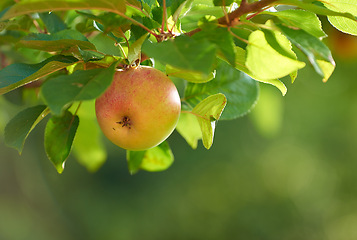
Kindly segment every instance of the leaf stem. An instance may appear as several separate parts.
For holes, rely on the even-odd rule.
[[[228,30],[231,35],[241,41],[247,44],[249,44],[248,40],[245,39],[239,36],[232,32],[231,28],[229,27],[228,26]]]
[[[229,23],[230,22],[229,19],[226,8],[225,4],[225,0],[223,0],[223,4],[222,8],[224,15],[225,19],[226,17],[226,22]]]
[[[72,125],[76,115],[77,115],[79,109],[82,103],[82,101],[80,101],[76,109],[75,113],[74,113],[68,128],[69,131]]]

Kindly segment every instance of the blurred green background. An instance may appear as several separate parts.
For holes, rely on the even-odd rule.
[[[0,157],[0,239],[9,240],[72,240],[123,239],[127,240],[192,239],[303,240],[357,240],[357,89],[357,63],[355,54],[344,58],[343,49],[338,49],[334,52],[337,68],[328,83],[323,83],[309,66],[301,72],[293,85],[287,79],[288,94],[284,97],[271,85],[262,85],[259,103],[250,115],[233,121],[220,121],[217,126],[213,147],[207,152],[200,142],[197,150],[192,150],[176,132],[168,139],[175,156],[175,162],[167,171],[156,173],[141,172],[132,176],[128,173],[124,151],[107,142],[108,160],[98,172],[90,173],[71,156],[67,162],[64,173],[60,176],[45,155],[43,144],[43,125],[32,132],[20,157],[16,151],[5,146],[3,142],[3,128],[6,122],[1,122]],[[18,109],[5,109],[4,99],[0,99],[1,119],[10,119]],[[347,46],[339,40],[339,46]],[[351,49],[347,47],[346,52],[351,54]]]

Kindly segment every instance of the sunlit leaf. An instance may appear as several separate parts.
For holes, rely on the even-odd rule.
[[[201,129],[202,135],[202,141],[205,148],[208,149],[212,146],[213,142],[215,127],[216,122],[220,117],[226,105],[227,101],[226,97],[223,94],[219,93],[218,94],[212,95],[206,98],[198,104],[193,108],[192,112],[196,117],[199,123]]]
[[[255,80],[265,83],[273,85],[279,89],[281,91],[282,95],[285,95],[287,91],[285,84],[278,79],[275,79],[263,80],[255,76],[254,75],[245,65],[246,61],[246,51],[242,48],[241,48],[237,46],[234,48],[235,54],[235,68],[245,73]],[[291,76],[294,80],[296,76]],[[226,60],[223,56],[222,59],[226,61]]]
[[[333,8],[331,7],[332,5],[328,3],[329,8],[322,3],[330,2],[328,1],[322,1],[324,2],[309,0],[311,1],[291,0],[280,0],[279,3],[298,7],[305,10],[312,12],[318,15],[331,16],[337,16],[344,17],[350,19],[354,21],[356,20],[356,16],[355,16],[348,11],[341,11],[337,9],[336,10],[332,10]]]
[[[44,142],[46,153],[49,159],[54,165],[58,172],[58,173],[62,173],[64,169],[64,165],[69,155],[77,128],[79,124],[79,120],[78,116],[73,116],[68,110],[61,116],[52,116],[48,122],[45,129],[45,135]]]
[[[291,9],[287,10],[274,12],[264,12],[264,13],[276,16],[284,23],[289,26],[302,29],[314,36],[318,38],[326,37],[327,36],[323,30],[322,29],[321,21],[320,20],[317,16],[317,15],[312,12],[307,11],[299,9]]]
[[[289,41],[282,35],[274,30],[273,36],[268,36],[264,32],[260,30],[255,30],[249,37],[249,44],[247,48],[246,66],[253,74],[253,75],[262,80],[268,80],[280,78],[290,74],[295,71],[304,67],[306,63],[296,60],[295,54],[291,49],[291,45]],[[275,46],[271,46],[272,43]]]
[[[20,112],[13,118],[9,121],[5,128],[5,143],[9,146],[15,148],[21,154],[25,141],[28,136],[32,130],[49,112],[46,106],[42,105],[38,105],[40,106],[31,107],[24,110]]]
[[[322,81],[325,82],[329,79],[333,72],[335,68],[335,65],[328,61],[321,60],[317,60],[317,63],[321,69],[323,73],[323,77]]]
[[[129,170],[132,175],[141,169],[147,171],[153,172],[165,170],[173,164],[174,158],[173,154],[168,143],[166,141],[153,148],[143,151],[127,151],[127,158]]]
[[[357,1],[355,0],[326,0],[325,2],[324,0],[324,5],[329,9],[340,12],[345,12],[353,14],[356,18],[354,20],[343,17],[335,16],[329,16],[328,19],[332,25],[342,32],[348,33],[353,35],[357,35]]]
[[[116,64],[114,63],[111,67],[104,69],[79,70],[70,75],[62,75],[49,80],[44,83],[41,89],[41,94],[44,100],[51,110],[52,113],[56,115],[60,115],[64,107],[73,102],[76,101],[90,100],[99,97],[111,83],[113,78],[114,73]]]
[[[167,64],[166,67],[166,74],[169,76],[178,77],[176,78],[181,78],[189,82],[196,83],[202,83],[207,82],[213,79],[215,74],[212,71],[210,74],[206,74],[204,73],[191,70],[182,69],[176,68],[172,66]]]
[[[176,127],[176,129],[180,134],[193,149],[197,149],[198,140],[203,138],[202,137],[202,133],[197,119],[194,115],[190,113],[186,113],[182,112],[180,115],[179,121]]]
[[[73,64],[79,60],[70,56],[65,56],[59,55],[57,56],[53,56],[42,62],[37,64],[33,64],[15,63],[4,68],[0,70],[0,95],[8,92],[19,87],[37,80],[50,74]]]

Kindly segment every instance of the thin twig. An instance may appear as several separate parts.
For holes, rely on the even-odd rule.
[[[225,0],[223,0],[223,4],[222,8],[224,15],[224,16],[226,19],[227,23],[229,23],[229,18],[227,13],[225,4]]]

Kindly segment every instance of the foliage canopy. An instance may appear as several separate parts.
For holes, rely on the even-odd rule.
[[[182,102],[182,111],[177,130],[192,148],[196,148],[201,138],[206,149],[212,147],[216,121],[236,119],[248,113],[256,103],[259,93],[259,82],[275,85],[285,96],[287,89],[281,78],[289,77],[293,83],[298,75],[298,70],[310,64],[323,81],[327,81],[334,70],[335,64],[330,49],[322,42],[326,35],[322,28],[320,18],[326,16],[331,24],[340,31],[357,36],[357,0],[330,0],[320,1],[298,0],[262,0],[258,1],[236,0],[75,0],[5,0],[0,3],[0,93],[9,100],[11,93],[18,92],[27,107],[17,114],[5,127],[5,143],[21,152],[27,137],[40,121],[47,119],[44,142],[46,153],[60,174],[63,170],[65,162],[73,148],[78,160],[90,170],[97,170],[107,158],[93,112],[93,103],[110,85],[116,68],[134,67],[139,64],[152,66],[166,73],[179,88]],[[134,173],[141,169],[149,171],[159,171],[167,169],[173,163],[173,155],[167,141],[154,148],[140,152],[127,152],[129,171]]]

